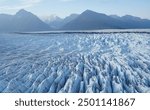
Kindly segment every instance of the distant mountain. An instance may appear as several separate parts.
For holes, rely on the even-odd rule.
[[[117,19],[115,18],[120,18],[120,16],[116,15],[110,15],[110,17],[114,18]]]
[[[13,16],[5,14],[0,14],[0,32],[3,31],[7,31],[12,29],[14,28],[10,25],[12,22]]]
[[[62,25],[62,23],[63,19],[55,15],[49,15],[51,16],[44,17],[43,20],[44,22],[54,29],[59,29]]]
[[[150,20],[146,19],[142,19],[139,17],[132,16],[130,15],[126,15],[120,18],[120,20],[121,20],[125,23],[125,27],[128,28],[150,28]]]
[[[95,12],[90,10],[86,10],[75,19],[72,21],[66,24],[63,28],[63,29],[72,30],[82,30],[97,29],[108,29],[119,28],[123,28],[120,25],[120,20],[118,20],[104,14]]]
[[[150,20],[144,19],[143,19],[136,17],[128,15],[122,17],[116,16],[118,15],[113,15],[109,16],[104,14],[95,12],[90,10],[87,10],[82,13],[75,19],[71,21],[62,27],[63,30],[86,30],[103,29],[130,29],[134,28],[132,29],[141,28],[150,28]]]
[[[55,21],[59,21],[63,20],[63,19],[54,14],[53,14],[49,16],[43,16],[45,17],[41,18],[44,22],[49,23]]]
[[[71,21],[75,19],[76,17],[77,19],[78,14],[71,14],[71,15],[66,17],[66,18],[63,19],[55,15],[52,15],[43,19],[43,21],[49,25],[51,27],[55,29],[59,29],[66,24]]]
[[[122,16],[122,17],[115,15],[107,15],[102,13],[98,13],[90,10],[87,10],[80,14],[81,15],[76,14],[72,14],[69,16],[63,19],[55,15],[56,16],[50,16],[43,20],[45,21],[40,20],[37,16],[29,12],[22,9],[22,10],[19,11],[14,15],[0,14],[0,32],[23,32],[40,31],[59,30],[87,30],[106,29],[143,29],[150,28],[150,20],[146,19],[141,19],[141,18],[129,15]]]
[[[71,14],[71,15],[66,17],[66,18],[63,19],[63,25],[64,25],[72,21],[78,17],[80,15],[76,14]]]
[[[42,21],[36,16],[33,14],[22,9],[23,10],[18,11],[15,15],[10,15],[0,14],[0,31],[5,32],[18,32],[33,31],[43,31],[52,29],[47,25],[47,24]]]

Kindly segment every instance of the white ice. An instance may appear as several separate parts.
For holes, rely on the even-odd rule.
[[[0,92],[18,92],[25,93],[36,92],[67,93],[86,93],[108,93],[108,92],[112,93],[116,92],[127,93],[134,93],[138,92],[141,93],[150,92],[150,34],[146,33],[126,33],[84,34],[73,33],[71,34],[43,34],[0,34]]]

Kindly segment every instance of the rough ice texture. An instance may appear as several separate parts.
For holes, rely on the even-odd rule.
[[[57,93],[120,93],[134,93],[138,92],[141,93],[150,92],[150,34],[136,33],[95,34],[79,34],[27,34],[22,35],[16,34],[0,34],[0,92],[31,93],[44,92]]]

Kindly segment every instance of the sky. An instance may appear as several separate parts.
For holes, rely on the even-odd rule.
[[[54,14],[58,15],[58,16],[63,18],[73,13],[75,13],[79,14],[88,9],[91,10],[101,13],[104,13],[110,15],[120,15],[118,16],[129,15],[138,16],[138,17],[150,19],[150,0],[0,0],[0,13],[13,14],[15,14],[18,10],[23,9],[24,9],[33,13],[40,17],[47,16]]]

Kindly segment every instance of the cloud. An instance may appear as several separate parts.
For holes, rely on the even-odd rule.
[[[1,3],[0,8],[0,10],[5,10],[3,11],[8,10],[16,10],[25,8],[32,7],[41,2],[43,1],[41,0],[16,0],[16,4],[15,1],[13,4],[13,1],[8,1],[10,2],[2,0],[0,3]]]
[[[43,0],[19,0],[23,3],[21,4],[32,4],[33,5],[37,3],[39,3]]]

